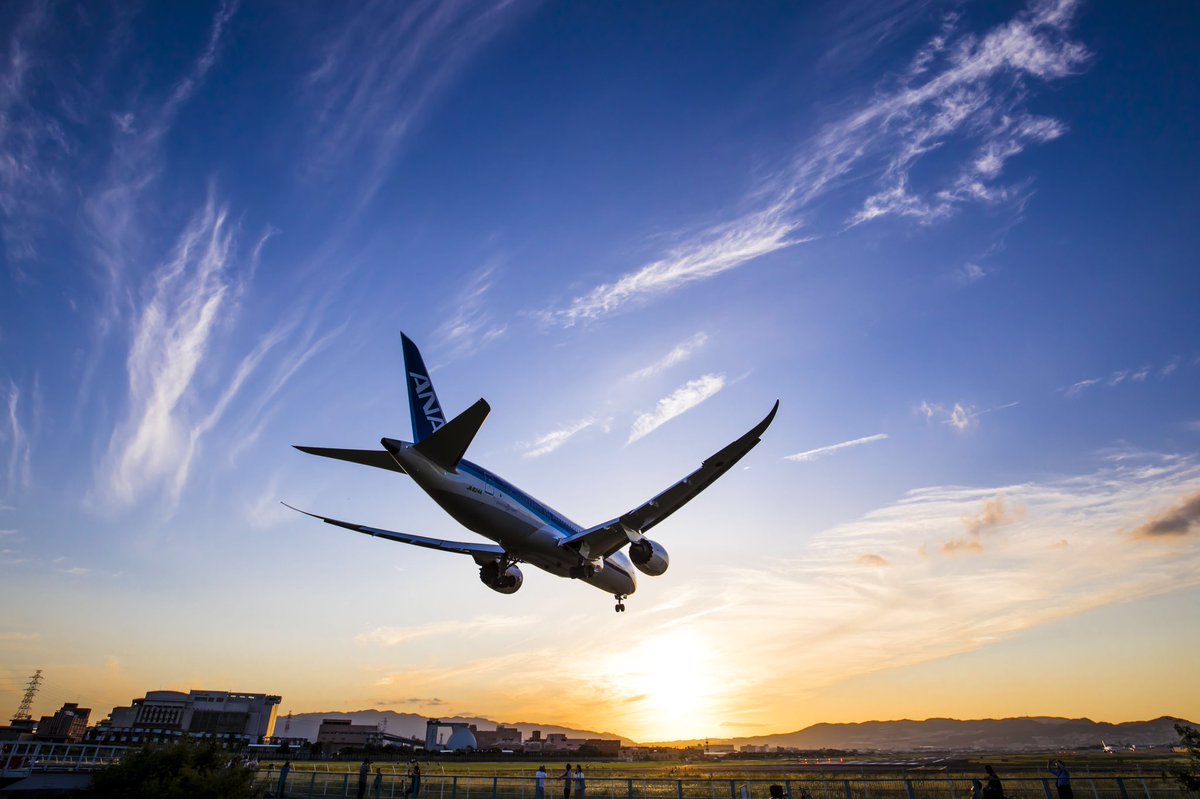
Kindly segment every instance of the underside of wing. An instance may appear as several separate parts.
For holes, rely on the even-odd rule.
[[[347,461],[378,468],[404,473],[404,469],[398,464],[386,450],[368,450],[337,448],[329,448],[294,445],[295,448],[303,452],[324,457]]]
[[[668,517],[696,496],[726,472],[757,444],[775,416],[779,405],[777,401],[768,415],[751,430],[704,461],[700,468],[640,506],[613,520],[575,534],[564,540],[560,545],[577,547],[585,557],[599,557],[611,555]]]
[[[492,562],[506,553],[499,545],[451,541],[381,529],[321,516],[298,509],[285,503],[280,503],[293,510],[342,528],[372,536],[422,547],[472,556],[480,565]]]

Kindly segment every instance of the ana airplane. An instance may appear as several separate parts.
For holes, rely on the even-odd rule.
[[[419,350],[407,336],[401,335],[414,442],[381,438],[382,451],[296,446],[304,452],[406,474],[457,522],[496,543],[490,544],[451,541],[381,529],[316,515],[287,506],[332,525],[388,540],[472,556],[483,584],[500,593],[513,594],[523,585],[523,575],[517,564],[525,562],[557,576],[577,579],[614,595],[618,612],[624,611],[624,600],[636,590],[635,568],[648,576],[663,575],[670,561],[664,547],[644,535],[710,485],[756,445],[776,414],[778,402],[758,425],[704,461],[699,469],[635,509],[601,524],[583,528],[491,472],[462,457],[491,409],[483,398],[447,423]]]

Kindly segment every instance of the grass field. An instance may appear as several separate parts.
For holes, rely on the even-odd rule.
[[[1003,776],[1045,776],[1048,759],[1062,757],[1077,778],[1089,775],[1158,775],[1173,765],[1183,764],[1183,756],[1161,749],[1147,752],[1112,755],[1095,752],[1072,753],[1066,752],[983,754],[856,755],[828,762],[809,758],[717,759],[656,761],[593,760],[582,763],[589,779],[742,780],[837,779],[907,775],[973,775],[982,773],[984,764],[990,764]],[[561,773],[566,762],[576,763],[570,754],[556,753],[553,760],[535,761],[527,759],[465,760],[452,757],[418,757],[424,777],[505,778],[532,777],[538,766],[544,764],[551,779]],[[360,760],[294,761],[294,770],[333,773],[357,773]],[[372,763],[386,774],[405,774],[409,766],[406,757],[395,761],[380,758]]]

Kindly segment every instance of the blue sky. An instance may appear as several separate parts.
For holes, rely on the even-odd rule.
[[[15,705],[24,676],[46,669],[45,704],[77,700],[103,708],[159,686],[278,691],[294,711],[377,707],[604,727],[643,739],[787,730],[820,720],[1051,713],[1118,720],[1200,712],[1184,675],[1200,666],[1194,618],[1200,607],[1200,324],[1197,320],[1197,13],[1180,5],[1123,10],[1087,2],[606,5],[564,6],[521,2],[308,7],[229,3],[179,6],[9,3],[0,12],[0,601],[12,610],[0,627],[0,698]],[[434,536],[469,537],[403,478],[302,456],[289,445],[359,446],[409,434],[400,370],[400,330],[421,344],[449,413],[485,395],[494,409],[470,455],[586,526],[613,517],[668,485],[782,401],[776,423],[745,464],[659,530],[672,571],[642,584],[622,617],[599,592],[534,573],[514,597],[489,593],[467,560],[348,535],[280,508],[280,500],[342,518]],[[1078,665],[1109,661],[1126,689],[1080,686]],[[1108,635],[1146,653],[1144,661],[1112,656]],[[988,672],[1006,688],[986,697],[973,689]],[[1150,664],[1170,661],[1179,675],[1151,677]]]

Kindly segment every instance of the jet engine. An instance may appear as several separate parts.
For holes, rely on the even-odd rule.
[[[503,594],[513,594],[520,588],[523,582],[523,574],[515,564],[509,566],[502,573],[500,561],[491,561],[480,568],[480,580],[491,589]]]
[[[642,538],[641,540],[631,545],[629,552],[632,562],[641,572],[650,576],[658,576],[664,574],[669,564],[669,556],[665,549],[659,544],[647,538]]]

